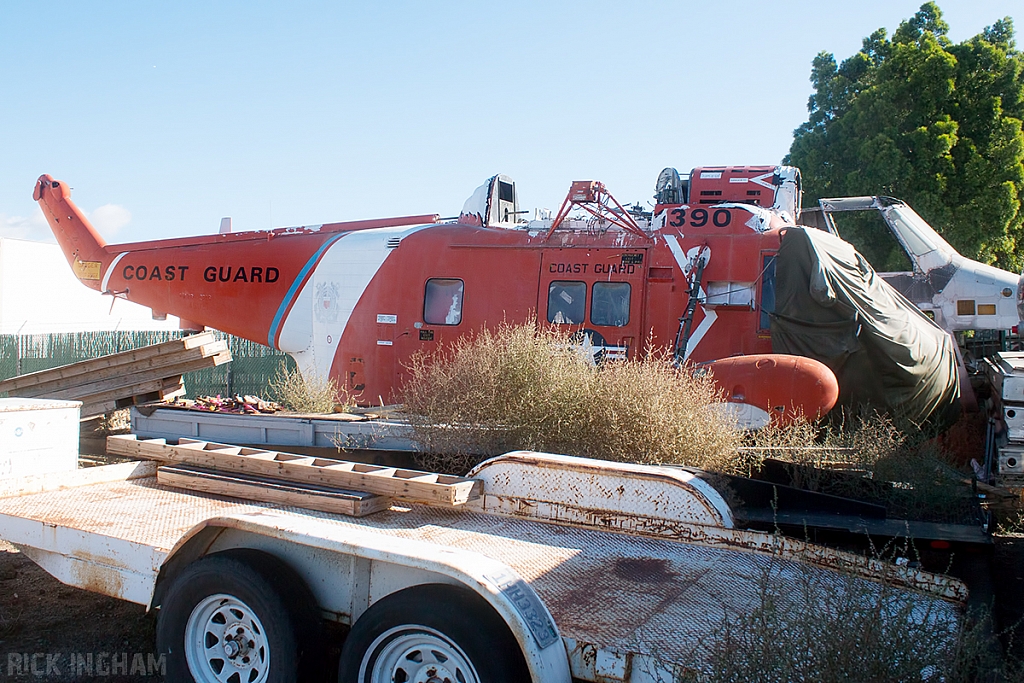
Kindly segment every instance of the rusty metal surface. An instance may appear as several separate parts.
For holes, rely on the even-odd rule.
[[[801,563],[866,578],[884,576],[889,583],[906,588],[923,591],[961,604],[967,600],[967,587],[956,578],[908,567],[897,567],[887,562],[791,538],[758,531],[740,530],[688,523],[647,516],[617,514],[606,510],[488,495],[485,508],[492,513],[515,517],[554,520],[560,523],[672,540],[689,544],[790,558],[799,558]]]
[[[875,585],[819,566],[731,547],[718,547],[485,514],[416,506],[391,510],[358,520],[325,513],[287,509],[281,512],[358,532],[374,531],[387,536],[412,539],[478,553],[509,565],[534,587],[553,615],[564,637],[609,651],[656,653],[660,659],[693,665],[702,659],[702,641],[727,612],[747,613],[757,605],[765,585],[795,587],[782,593],[793,609],[806,609],[799,587],[812,584],[835,593],[852,587],[871,593]],[[0,499],[0,512],[147,545],[166,552],[188,529],[210,517],[244,513],[274,507],[242,503],[206,495],[192,494],[161,488],[150,478]],[[954,604],[910,591],[898,591],[909,600],[919,601],[922,609],[954,616],[959,608]]]
[[[249,512],[269,506],[208,496],[192,495],[156,485],[155,476],[136,480],[108,482],[87,486],[0,499],[0,513],[107,537],[112,537],[168,551],[183,533],[209,517]]]
[[[604,461],[538,452],[516,451],[488,460],[474,468],[468,476],[479,479],[494,501],[478,501],[475,506],[488,511],[501,506],[497,499],[517,500],[519,505],[543,507],[549,503],[559,508],[569,504],[577,508],[594,510],[597,516],[608,513],[626,517],[654,517],[707,526],[733,527],[732,511],[719,492],[691,472],[676,468]]]
[[[885,575],[888,582],[962,602],[968,597],[963,583],[949,577],[905,567],[901,568],[853,554],[769,533],[733,529],[731,510],[725,500],[708,484],[681,469],[601,461],[520,450],[484,462],[470,473],[484,484],[485,496],[468,504],[469,508],[494,514],[675,540],[717,548],[729,548],[798,558],[804,563],[867,578]]]
[[[455,520],[446,520],[434,510],[415,510],[400,516],[392,512],[390,520],[368,520],[389,526],[388,532],[478,551],[505,562],[528,580],[549,608],[564,636],[612,651],[654,653],[661,659],[693,665],[703,660],[702,644],[727,614],[748,614],[760,601],[766,587],[782,590],[781,600],[790,602],[792,611],[813,607],[803,602],[802,586],[834,594],[850,589],[868,594],[877,590],[875,584],[811,565],[762,554],[511,519],[488,518],[486,527],[469,530]],[[908,599],[955,619],[957,606],[910,592],[897,591]]]

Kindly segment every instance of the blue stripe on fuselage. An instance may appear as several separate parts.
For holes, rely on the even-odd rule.
[[[328,248],[349,233],[343,233],[328,240],[313,254],[297,275],[283,299],[273,319],[268,336],[268,345],[273,348],[277,348],[275,340],[285,315],[309,273],[315,266]]]

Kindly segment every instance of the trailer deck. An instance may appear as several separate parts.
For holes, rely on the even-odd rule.
[[[216,524],[227,538],[233,531],[254,533],[328,551],[355,544],[386,550],[394,544],[481,559],[496,572],[504,565],[532,587],[552,615],[570,656],[571,674],[586,681],[621,674],[618,680],[671,680],[688,667],[699,667],[707,655],[707,636],[720,625],[725,614],[747,614],[758,605],[766,581],[779,585],[811,582],[829,591],[877,589],[871,582],[781,555],[615,531],[608,531],[468,510],[402,504],[362,519],[170,489],[156,483],[154,463],[129,463],[79,471],[61,481],[37,485],[0,499],[0,525],[6,538],[62,582],[149,605],[161,567],[172,552],[198,530]],[[304,575],[322,607],[336,620],[349,624],[357,617],[351,597],[336,593],[332,582],[311,572]],[[957,618],[958,602],[915,591],[897,590],[938,617]],[[802,609],[798,590],[793,592],[791,609]]]

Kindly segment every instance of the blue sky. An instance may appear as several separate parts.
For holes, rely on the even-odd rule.
[[[811,60],[822,49],[845,59],[874,28],[892,30],[920,7],[920,0],[651,2],[349,2],[34,2],[5,0],[0,12],[0,236],[51,239],[30,193],[41,172],[69,182],[76,200],[111,242],[217,232],[221,216],[232,216],[236,230],[420,213],[456,214],[476,186],[498,171],[515,178],[523,208],[557,208],[573,180],[600,179],[621,202],[649,202],[659,170],[668,165],[685,172],[698,165],[776,163],[787,153],[794,129],[805,120]],[[1012,16],[1023,44],[1024,4],[1017,0],[948,0],[939,3],[954,41],[966,39],[1003,16]]]

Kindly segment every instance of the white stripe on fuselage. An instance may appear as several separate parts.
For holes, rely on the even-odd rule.
[[[687,275],[702,247],[692,247],[687,254],[683,252],[682,247],[675,235],[663,235],[669,249],[684,275]],[[712,309],[707,309],[701,306],[704,316],[701,322],[688,339],[684,351],[683,360],[687,359],[706,334],[717,319],[717,312]],[[701,285],[698,289],[698,300],[706,300],[705,290]],[[708,247],[705,264],[710,263],[711,253]]]
[[[407,236],[435,224],[412,226],[404,226],[370,229],[351,232],[340,239],[327,250],[303,286],[285,320],[278,341],[278,347],[293,357],[302,373],[308,377],[327,377],[334,359],[338,344],[356,305],[386,259],[395,249],[386,247],[388,240]],[[331,301],[331,306],[337,306],[336,314],[321,312],[319,319],[313,307],[323,304],[323,298],[316,295],[319,284],[322,292],[336,290],[337,299]]]
[[[108,267],[102,278],[100,291],[105,294],[108,290],[108,286],[111,276],[120,260],[129,252],[122,252],[115,257],[115,258]]]

